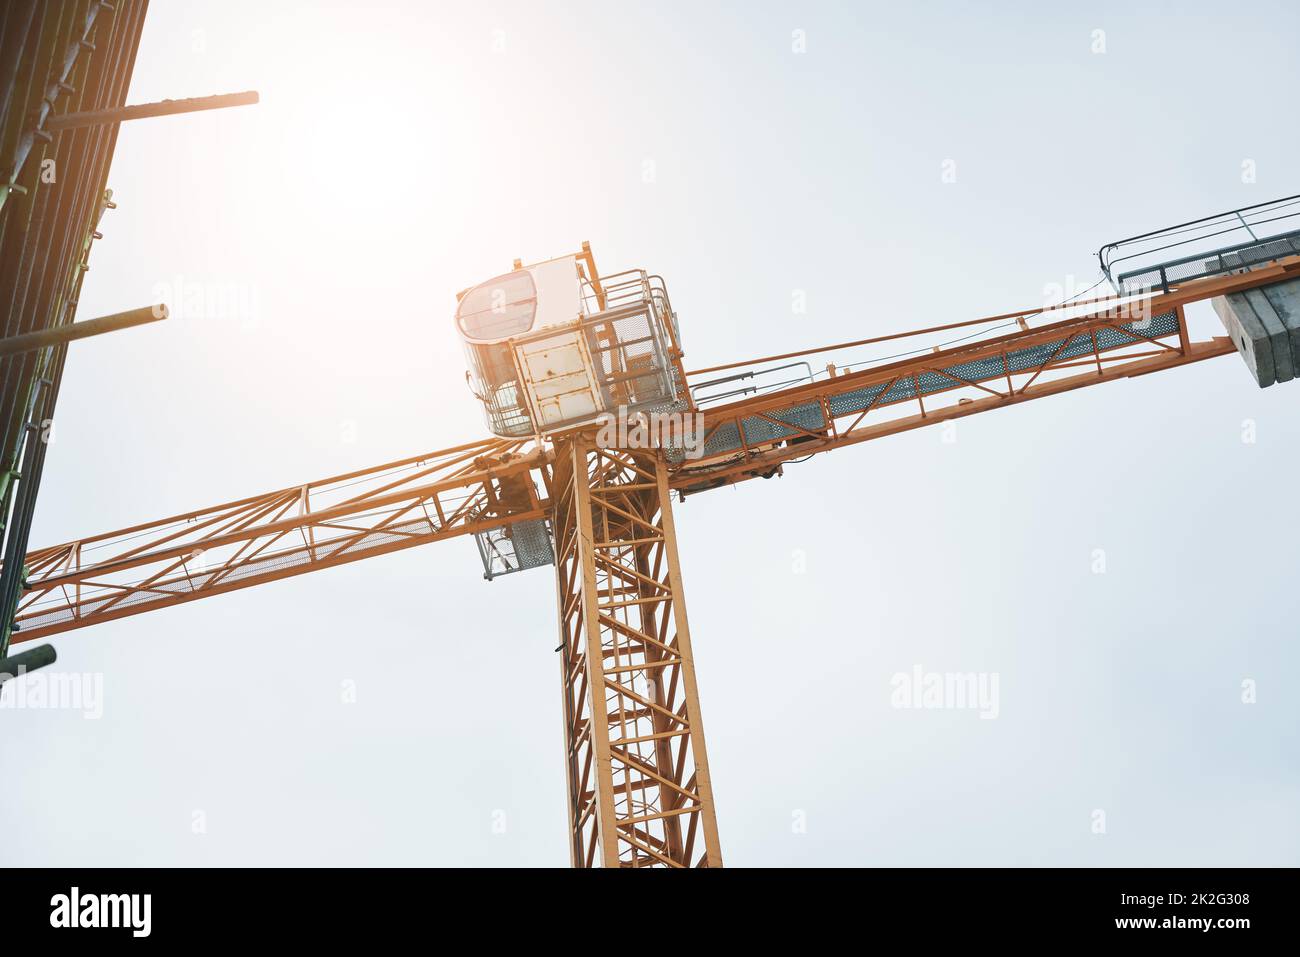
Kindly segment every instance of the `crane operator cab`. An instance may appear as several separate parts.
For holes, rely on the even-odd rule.
[[[639,269],[598,277],[589,244],[584,243],[582,252],[526,266],[516,261],[514,270],[460,293],[455,323],[468,355],[467,381],[484,408],[489,430],[501,437],[544,435],[593,424],[608,416],[644,410],[681,411],[690,405],[682,371],[678,331],[663,281]]]

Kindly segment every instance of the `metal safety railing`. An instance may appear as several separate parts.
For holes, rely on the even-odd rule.
[[[805,382],[811,382],[815,377],[809,362],[803,361],[761,369],[753,369],[727,376],[691,384],[690,388],[693,400],[697,406],[728,399],[770,391]],[[773,381],[769,377],[793,369],[802,369],[804,374]],[[704,389],[723,390],[701,394]]]
[[[1300,254],[1300,193],[1268,202],[1240,208],[1105,244],[1097,253],[1102,270],[1116,292],[1126,294],[1155,290],[1168,292],[1172,284],[1231,272]]]

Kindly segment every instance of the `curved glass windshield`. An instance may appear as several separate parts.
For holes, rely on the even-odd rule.
[[[492,341],[524,333],[531,328],[536,310],[536,290],[531,276],[527,271],[518,270],[477,286],[464,295],[457,309],[457,320],[462,332],[471,339],[482,341]]]

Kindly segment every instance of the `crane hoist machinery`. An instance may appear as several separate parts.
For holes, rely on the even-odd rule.
[[[1261,388],[1296,377],[1300,363],[1300,195],[1109,243],[1098,252],[1105,295],[687,371],[676,318],[661,279],[638,269],[600,276],[590,249],[514,269],[461,293],[454,318],[468,357],[470,385],[484,408],[492,437],[27,553],[24,592],[3,625],[19,643],[441,540],[472,535],[487,577],[554,565],[569,854],[574,866],[721,866],[722,858],[671,502],[724,486],[779,475],[788,462],[888,435],[1237,353]],[[694,443],[644,442],[642,430],[604,428],[610,417],[689,416],[696,426]],[[888,341],[954,335],[885,360],[839,358],[847,352]],[[1187,307],[1210,302],[1227,333],[1197,339],[1188,324]],[[838,361],[814,369],[814,357],[830,355]]]

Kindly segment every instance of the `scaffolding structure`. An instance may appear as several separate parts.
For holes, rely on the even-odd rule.
[[[0,10],[0,60],[7,74],[0,78],[0,318],[4,340],[52,331],[74,324],[82,283],[105,210],[115,208],[106,180],[119,130],[115,124],[84,125],[55,131],[50,126],[59,115],[116,109],[124,104],[148,5],[147,0],[43,2],[36,0],[12,0]],[[24,584],[24,560],[68,346],[65,341],[0,357],[0,533],[3,537],[3,569],[0,573],[0,660],[8,651],[13,610]]]

